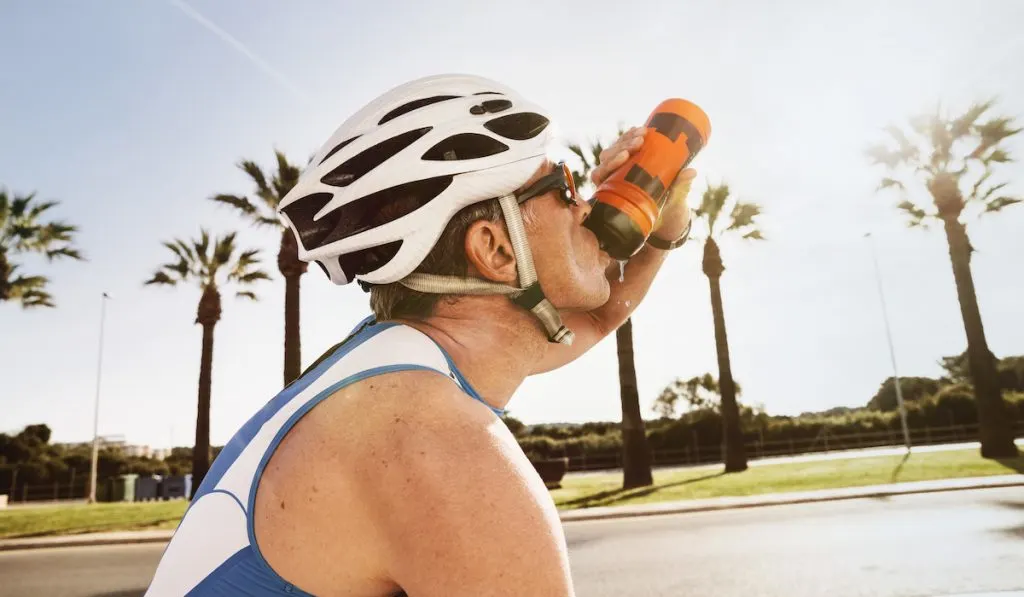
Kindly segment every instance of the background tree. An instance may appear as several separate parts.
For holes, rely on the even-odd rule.
[[[34,193],[22,196],[9,194],[6,189],[0,189],[0,302],[19,301],[23,308],[36,307],[56,307],[52,297],[46,290],[49,278],[39,275],[26,276],[17,273],[21,266],[13,261],[17,256],[32,253],[43,255],[49,261],[60,258],[83,260],[81,253],[71,245],[77,228],[62,221],[42,222],[43,218],[49,210],[58,205],[57,201],[37,201]]]
[[[659,395],[653,406],[653,410],[664,418],[675,418],[676,410],[681,406],[687,407],[687,411],[706,410],[721,413],[720,404],[721,392],[719,383],[709,372],[686,380],[678,378],[668,385]],[[734,381],[734,386],[737,397],[742,391],[739,384]]]
[[[709,280],[719,373],[719,388],[721,396],[721,412],[723,423],[725,472],[736,472],[745,470],[747,466],[736,388],[732,373],[721,292],[720,279],[725,269],[718,242],[724,238],[734,236],[748,240],[764,240],[756,221],[761,212],[760,205],[731,199],[729,185],[723,184],[717,186],[710,185],[703,195],[699,208],[695,210],[695,217],[703,223],[708,236],[704,239],[702,269]]]
[[[636,487],[648,486],[653,484],[651,452],[647,440],[644,420],[641,414],[633,350],[632,321],[630,317],[616,332],[617,357],[619,366],[620,398],[622,413],[623,475],[623,488],[628,489]],[[593,142],[585,152],[577,143],[568,147],[581,161],[581,169],[573,171],[573,178],[582,196],[594,190],[589,177],[592,171],[598,164],[603,147],[600,142]],[[618,137],[625,132],[620,127]]]
[[[297,243],[292,233],[277,216],[276,211],[281,201],[297,183],[301,172],[300,168],[290,163],[281,151],[275,151],[277,170],[269,180],[266,175],[256,163],[250,160],[244,160],[237,165],[252,179],[255,186],[255,195],[260,201],[255,202],[242,195],[219,194],[211,197],[212,201],[232,206],[246,219],[256,226],[267,227],[280,232],[280,242],[277,260],[278,269],[285,281],[285,298],[284,365],[283,369],[284,385],[289,384],[301,374],[300,291],[301,276],[307,271],[307,263],[300,260],[297,253]]]
[[[254,249],[238,252],[235,242],[236,233],[232,232],[211,240],[207,230],[202,230],[199,239],[192,239],[188,242],[179,239],[163,243],[173,254],[176,260],[161,266],[145,284],[154,284],[175,286],[181,283],[196,283],[201,290],[195,323],[202,325],[202,348],[198,392],[197,419],[192,471],[194,487],[198,487],[210,467],[210,440],[209,435],[214,329],[221,316],[221,290],[230,284],[239,287],[236,296],[253,300],[258,299],[250,287],[257,281],[270,279],[259,267],[258,250]]]
[[[907,403],[919,401],[934,395],[943,385],[941,380],[925,377],[909,376],[911,377],[900,377],[900,387],[903,399]],[[894,377],[888,377],[882,384],[877,392],[866,405],[867,409],[883,411],[895,411],[898,407]]]
[[[874,164],[884,166],[890,175],[882,179],[878,188],[899,190],[902,200],[897,206],[907,216],[909,226],[927,228],[931,222],[941,222],[945,232],[967,343],[969,369],[978,406],[981,452],[985,458],[1012,458],[1017,452],[1007,408],[1003,399],[994,356],[988,349],[970,265],[973,248],[968,237],[964,218],[968,215],[994,214],[1023,200],[1001,193],[1008,183],[993,184],[990,180],[997,166],[1011,161],[1003,142],[1023,130],[1015,127],[1012,118],[999,116],[981,120],[994,104],[990,101],[971,106],[965,113],[957,116],[946,115],[939,109],[932,113],[914,117],[909,120],[909,134],[895,124],[884,128],[890,142],[869,147],[867,154]],[[922,183],[911,190],[903,181],[911,179]]]

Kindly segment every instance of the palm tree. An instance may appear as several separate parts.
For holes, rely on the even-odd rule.
[[[633,350],[632,322],[630,317],[616,331],[616,340],[619,369],[620,395],[622,414],[623,462],[623,490],[653,485],[652,468],[652,458],[646,435],[644,419],[641,414]],[[603,148],[599,141],[590,145],[587,153],[577,144],[570,145],[569,149],[581,159],[582,169],[572,172],[577,188],[582,189],[589,185],[589,176],[592,170],[597,164]],[[624,132],[620,129],[619,136]]]
[[[161,265],[145,284],[176,286],[180,283],[196,283],[202,291],[195,322],[203,327],[202,346],[198,393],[198,406],[195,441],[193,452],[193,487],[198,487],[210,467],[210,414],[214,328],[221,317],[221,289],[231,283],[241,288],[235,295],[255,301],[258,297],[249,289],[254,282],[270,279],[268,275],[258,267],[260,261],[258,257],[259,251],[254,249],[239,252],[236,257],[235,232],[212,239],[206,230],[202,230],[199,240],[191,239],[187,242],[179,239],[163,243],[174,255],[175,261]]]
[[[72,234],[78,231],[76,227],[61,221],[41,222],[42,218],[47,211],[60,203],[56,201],[35,201],[35,192],[22,196],[8,194],[8,190],[0,189],[0,301],[19,301],[23,308],[36,307],[56,307],[52,297],[46,290],[49,278],[39,275],[15,275],[20,266],[10,260],[16,255],[32,253],[43,254],[49,262],[59,258],[83,260],[81,253],[72,246]]]
[[[255,185],[255,196],[261,201],[255,202],[244,196],[225,194],[220,194],[210,197],[212,201],[232,206],[238,210],[242,216],[257,226],[267,226],[280,232],[280,242],[277,262],[278,268],[285,281],[285,303],[284,364],[283,370],[285,386],[301,375],[300,300],[300,278],[307,270],[308,264],[298,259],[297,244],[293,234],[276,215],[276,210],[281,200],[297,184],[301,171],[297,166],[291,165],[281,151],[275,151],[277,170],[268,183],[267,177],[255,162],[245,159],[237,165],[252,179]]]
[[[755,220],[762,210],[757,204],[731,200],[728,184],[717,185],[710,185],[703,195],[700,206],[694,213],[695,217],[703,222],[708,235],[704,241],[702,268],[709,281],[719,370],[718,383],[721,396],[721,412],[723,421],[724,455],[725,472],[737,472],[746,470],[747,464],[737,398],[737,391],[731,368],[720,282],[721,275],[725,270],[720,251],[719,243],[724,237],[737,236],[750,240],[764,240]],[[726,204],[731,204],[731,209],[726,211]]]
[[[996,165],[1011,162],[1010,154],[1000,146],[1004,141],[1020,132],[1010,117],[995,117],[980,121],[995,101],[972,105],[964,114],[955,117],[944,115],[940,110],[908,119],[911,136],[895,125],[884,128],[892,142],[868,147],[867,154],[874,164],[884,166],[890,175],[882,179],[878,189],[892,188],[900,192],[903,200],[896,206],[906,214],[909,226],[927,228],[930,222],[941,221],[945,233],[966,336],[969,368],[978,408],[981,454],[988,458],[1009,458],[1017,454],[1007,409],[1003,400],[994,357],[987,344],[970,266],[973,249],[961,216],[973,212],[979,215],[996,213],[1023,200],[999,193],[1008,183],[993,184],[989,182]],[[916,178],[928,192],[911,194],[901,179]]]

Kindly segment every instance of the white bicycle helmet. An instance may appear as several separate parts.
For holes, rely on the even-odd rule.
[[[356,280],[365,285],[399,282],[420,292],[463,294],[505,294],[540,318],[553,342],[571,343],[573,338],[538,285],[518,206],[513,194],[544,164],[555,133],[547,112],[498,82],[477,76],[450,74],[418,79],[389,90],[345,121],[314,156],[294,188],[282,199],[277,213],[297,238],[299,259],[317,262],[334,283],[342,285]],[[428,255],[452,217],[465,206],[499,197],[517,259],[520,288],[480,280],[412,273]]]

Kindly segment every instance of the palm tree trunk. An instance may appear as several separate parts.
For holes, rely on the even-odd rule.
[[[747,463],[734,381],[732,376],[724,314],[720,285],[720,276],[724,270],[717,244],[710,239],[705,243],[703,269],[709,279],[719,373],[719,380],[721,399],[721,411],[723,422],[723,439],[725,472],[739,472],[747,469]]]
[[[301,375],[300,305],[300,290],[301,274],[285,277],[285,323],[284,346],[284,385],[288,385]]]
[[[193,451],[192,478],[193,495],[202,482],[210,467],[210,420],[214,329],[215,323],[203,323],[203,329],[201,363],[199,381],[195,443]]]
[[[969,370],[973,385],[977,404],[981,453],[984,458],[1011,458],[1018,454],[1002,394],[994,357],[987,345],[970,267],[970,244],[963,225],[954,217],[945,217],[943,221],[949,247],[949,252],[964,326],[967,338]]]
[[[308,266],[297,257],[297,242],[289,230],[285,229],[282,234],[278,258],[278,268],[285,280],[285,322],[284,345],[284,363],[283,374],[285,387],[301,375],[300,295],[300,281]]]
[[[632,335],[632,321],[628,318],[625,323],[616,330],[616,337],[619,368],[620,394],[622,414],[623,464],[623,489],[628,489],[652,485],[651,455],[645,432],[645,425],[640,410],[635,368]]]

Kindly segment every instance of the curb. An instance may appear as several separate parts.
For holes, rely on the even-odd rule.
[[[1020,474],[1004,475],[902,483],[799,492],[689,500],[632,506],[612,506],[560,511],[561,522],[576,522],[704,512],[772,506],[791,505],[870,498],[882,498],[903,495],[935,493],[979,489],[988,489],[1012,487],[1024,487],[1024,475]]]
[[[606,520],[704,512],[872,498],[884,498],[892,496],[1013,487],[1024,487],[1024,474],[1005,475],[913,482],[800,492],[790,492],[752,496],[727,497],[646,504],[634,506],[612,506],[559,511],[562,523]],[[22,550],[68,547],[168,543],[174,531],[161,531],[132,531],[0,540],[0,552]]]
[[[121,545],[151,543],[167,543],[173,534],[171,530],[165,531],[131,531],[111,533],[89,533],[77,535],[57,536],[0,540],[0,552],[20,550],[90,546]]]

